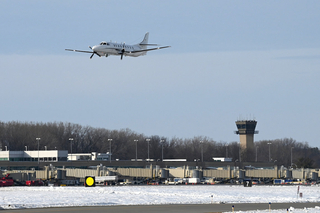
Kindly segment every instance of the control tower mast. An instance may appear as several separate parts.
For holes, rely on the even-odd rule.
[[[254,147],[254,134],[258,134],[258,131],[255,131],[257,121],[253,120],[239,120],[235,122],[237,123],[236,124],[238,131],[235,131],[235,134],[239,134],[240,138],[240,146],[242,150],[249,149],[253,149]]]

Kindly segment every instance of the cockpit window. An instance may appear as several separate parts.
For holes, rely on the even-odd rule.
[[[105,42],[101,42],[100,45],[107,45],[107,43]],[[108,43],[108,45],[109,45],[109,44]]]

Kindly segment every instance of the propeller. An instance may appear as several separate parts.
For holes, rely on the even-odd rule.
[[[91,56],[90,57],[91,60],[94,55],[95,54],[99,56],[100,57],[101,57],[98,53],[93,50],[91,46],[88,47],[93,51],[93,52]]]
[[[123,57],[125,50],[125,44],[124,42],[123,47],[121,51],[121,59],[122,61]]]

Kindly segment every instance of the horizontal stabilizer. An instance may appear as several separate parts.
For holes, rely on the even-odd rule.
[[[162,49],[172,47],[170,46],[164,46],[162,47],[153,48],[149,49],[146,49],[134,51],[128,51],[128,53],[132,53],[145,52],[149,51]]]
[[[138,45],[145,46],[158,46],[158,44],[140,44]]]

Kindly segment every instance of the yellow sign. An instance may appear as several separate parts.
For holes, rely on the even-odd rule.
[[[93,176],[94,177],[90,176],[87,176],[85,179],[85,186],[88,187],[94,187],[95,185],[95,177]]]

